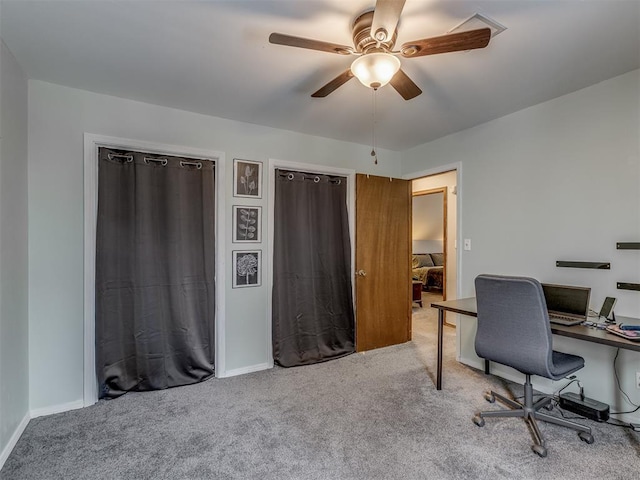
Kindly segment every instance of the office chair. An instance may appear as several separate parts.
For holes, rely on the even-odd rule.
[[[552,336],[544,294],[540,283],[532,278],[489,275],[479,275],[475,280],[478,324],[475,340],[475,349],[478,356],[516,369],[526,376],[523,403],[512,400],[492,391],[485,393],[485,399],[492,403],[497,399],[511,408],[505,410],[477,412],[472,421],[481,428],[485,423],[484,417],[514,417],[523,418],[530,428],[534,442],[531,448],[539,457],[546,457],[547,453],[544,440],[537,424],[539,420],[575,429],[581,439],[590,445],[594,440],[589,427],[541,412],[541,408],[552,409],[551,397],[547,396],[534,403],[531,376],[536,375],[555,380],[561,379],[584,367],[584,358],[552,350]]]

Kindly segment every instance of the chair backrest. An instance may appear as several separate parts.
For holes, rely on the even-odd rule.
[[[476,353],[482,358],[509,366],[523,373],[543,376],[549,378],[553,377],[550,370],[553,366],[552,359],[552,336],[545,299],[541,285],[537,280],[531,278],[490,275],[479,275],[475,280],[477,304],[478,322],[475,344]]]

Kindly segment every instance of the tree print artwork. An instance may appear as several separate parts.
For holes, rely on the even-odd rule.
[[[256,286],[260,285],[260,251],[233,251],[234,261],[234,277],[233,288],[240,287]]]
[[[236,269],[239,276],[246,276],[246,283],[248,284],[250,280],[250,276],[255,275],[257,272],[258,265],[257,258],[251,254],[247,254],[238,258],[237,266]]]

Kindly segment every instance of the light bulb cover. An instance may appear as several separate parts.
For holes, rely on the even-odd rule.
[[[359,57],[351,64],[351,71],[365,87],[376,89],[387,84],[399,70],[401,65],[400,60],[392,54],[380,52],[366,54]]]

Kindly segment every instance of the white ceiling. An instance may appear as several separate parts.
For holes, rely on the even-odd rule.
[[[197,1],[187,0],[52,0],[48,1],[2,0],[0,35],[30,78],[230,119],[369,145],[371,141],[372,92],[354,79],[322,100],[309,95],[348,67],[353,57],[268,44],[268,36],[273,31],[351,46],[350,26],[355,16],[374,6],[376,0],[269,0],[253,1],[231,0]],[[492,40],[486,49],[401,60],[403,69],[423,91],[423,95],[406,102],[389,85],[378,90],[377,145],[394,150],[406,149],[640,68],[640,1],[636,0],[527,0],[459,1],[444,0],[407,0],[400,22],[397,46],[407,41],[441,35],[478,11],[509,28]]]

